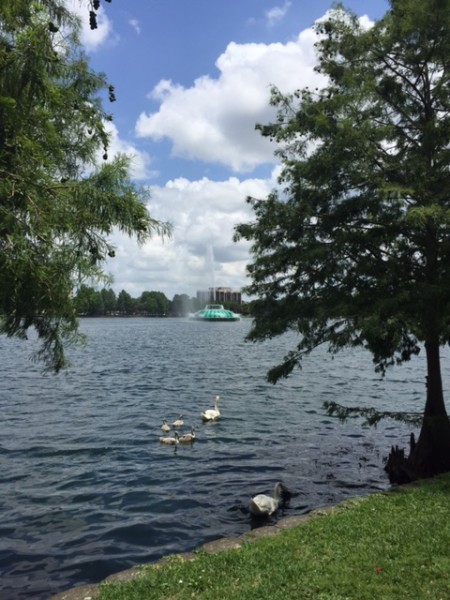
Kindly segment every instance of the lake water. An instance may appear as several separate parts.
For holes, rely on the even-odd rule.
[[[292,376],[274,386],[265,382],[265,373],[292,345],[294,338],[288,336],[258,345],[243,341],[251,323],[247,320],[233,323],[205,323],[179,319],[82,319],[81,328],[89,337],[86,347],[70,350],[72,368],[57,376],[42,376],[40,366],[29,361],[30,343],[0,338],[1,379],[0,384],[1,426],[0,451],[0,597],[10,600],[41,599],[73,586],[99,581],[114,572],[157,559],[166,554],[191,550],[212,539],[244,533],[253,526],[246,508],[249,497],[259,492],[270,493],[279,479],[294,493],[288,506],[275,517],[301,514],[346,498],[390,487],[382,465],[392,443],[406,446],[411,427],[384,420],[376,429],[362,427],[359,417],[344,424],[326,416],[321,404],[330,399],[349,405],[375,405],[387,409],[421,410],[424,398],[424,357],[391,371],[384,381],[373,371],[370,355],[359,351],[347,351],[332,357],[323,349],[314,352]],[[161,418],[173,421],[183,413],[186,431],[195,425],[197,438],[194,444],[175,448],[159,444]],[[200,411],[213,407],[213,396],[219,393],[222,418],[218,423],[201,423]]]

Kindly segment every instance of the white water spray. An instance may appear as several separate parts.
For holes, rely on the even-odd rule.
[[[214,265],[215,261],[214,256],[214,250],[212,240],[208,245],[207,249],[206,262],[208,273],[209,280],[211,285],[207,287],[212,287],[214,290],[214,294],[213,301],[215,301],[215,290],[216,286],[215,281],[215,272]]]

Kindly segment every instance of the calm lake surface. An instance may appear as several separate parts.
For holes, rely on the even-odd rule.
[[[330,399],[349,405],[375,405],[387,409],[421,410],[424,398],[424,356],[391,371],[384,381],[373,371],[370,355],[359,351],[347,351],[332,357],[323,348],[312,354],[290,378],[273,386],[265,382],[265,372],[295,343],[292,335],[258,345],[243,341],[251,323],[247,320],[233,323],[205,323],[179,319],[119,319],[82,319],[81,330],[89,336],[86,347],[70,350],[72,367],[64,374],[43,376],[40,366],[28,361],[32,343],[0,338],[1,379],[0,384],[1,425],[0,456],[0,597],[10,600],[43,599],[73,586],[99,581],[114,572],[157,559],[166,554],[191,550],[212,539],[244,533],[254,525],[245,509],[251,495],[271,492],[276,481],[282,480],[294,494],[288,506],[275,517],[295,515],[354,496],[390,487],[382,463],[392,444],[407,445],[410,427],[386,420],[375,429],[362,427],[359,417],[344,424],[326,416],[321,404]],[[182,413],[186,431],[195,425],[197,438],[194,444],[175,448],[159,444],[161,419],[175,420]],[[202,424],[199,412],[213,406],[213,396],[219,393],[222,419],[216,423]]]

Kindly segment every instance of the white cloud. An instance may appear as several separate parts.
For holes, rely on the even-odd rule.
[[[206,76],[196,79],[191,87],[187,88],[167,80],[162,80],[152,91],[149,97],[160,102],[159,111],[149,114],[141,112],[136,124],[137,136],[158,139],[167,138],[171,141],[173,156],[226,165],[236,172],[249,172],[257,165],[274,162],[274,147],[255,130],[255,123],[268,123],[274,118],[274,109],[269,106],[270,86],[275,85],[286,93],[307,86],[315,87],[321,85],[324,79],[313,70],[316,63],[314,43],[317,39],[312,29],[306,29],[295,40],[287,43],[259,44],[254,43],[242,44],[231,42],[215,63],[220,75],[216,78]]]
[[[286,1],[283,6],[275,6],[265,12],[266,17],[268,26],[271,27],[283,20],[292,4],[290,1]]]
[[[130,19],[129,22],[130,26],[135,30],[137,34],[140,34],[141,32],[141,28],[138,20],[136,19]]]
[[[104,126],[109,135],[108,160],[112,160],[115,155],[119,153],[128,155],[131,159],[130,168],[130,175],[132,179],[139,180],[147,180],[156,177],[158,173],[150,169],[151,157],[144,151],[140,150],[133,144],[120,138],[117,128],[113,122],[105,122]],[[103,160],[101,157],[103,150],[98,153],[97,160]]]
[[[172,237],[164,240],[156,237],[140,248],[135,241],[116,233],[112,241],[116,247],[116,258],[107,262],[107,269],[115,279],[113,287],[117,294],[123,288],[136,298],[145,290],[160,290],[171,300],[176,293],[186,293],[194,297],[197,290],[215,286],[227,286],[238,289],[246,285],[246,265],[250,262],[249,245],[246,241],[233,242],[234,226],[254,219],[254,215],[245,200],[247,196],[266,197],[275,186],[280,169],[274,158],[274,146],[255,132],[255,122],[266,123],[273,120],[275,112],[269,105],[270,84],[274,84],[286,93],[305,87],[320,87],[325,80],[313,70],[316,63],[314,44],[318,39],[311,28],[301,32],[296,39],[286,43],[260,44],[239,44],[231,42],[216,61],[217,77],[206,76],[196,79],[189,88],[167,79],[161,79],[148,96],[160,105],[157,111],[149,114],[142,111],[136,124],[138,137],[170,140],[173,156],[225,165],[235,172],[248,172],[263,164],[273,164],[272,177],[265,179],[232,177],[221,182],[206,178],[194,181],[181,177],[151,188],[150,213],[155,219],[172,222],[174,228]],[[111,155],[116,151],[132,152],[136,157],[134,177],[150,177],[150,157],[144,152],[138,152],[133,144],[121,140],[115,129],[111,124]]]
[[[116,43],[118,37],[113,30],[112,24],[104,10],[100,7],[97,12],[97,29],[91,30],[89,24],[89,8],[88,4],[79,0],[64,0],[68,9],[79,17],[81,22],[80,40],[82,44],[87,52],[95,52],[98,48],[106,43]]]
[[[366,31],[370,29],[374,26],[374,21],[370,19],[367,15],[362,15],[358,20],[361,27],[364,31]]]
[[[116,247],[116,258],[109,261],[107,270],[112,274],[115,280],[112,288],[118,293],[123,288],[136,298],[145,290],[163,291],[170,300],[177,293],[185,293],[195,296],[197,290],[217,285],[239,289],[246,283],[245,272],[249,250],[247,242],[233,243],[234,225],[250,220],[253,216],[245,200],[247,196],[266,197],[274,184],[274,180],[250,179],[241,182],[234,176],[227,180],[215,182],[206,178],[196,181],[190,181],[184,178],[168,181],[165,186],[151,188],[150,211],[154,218],[171,221],[174,228],[172,237],[164,240],[156,237],[139,248],[135,241],[117,234],[113,241]]]

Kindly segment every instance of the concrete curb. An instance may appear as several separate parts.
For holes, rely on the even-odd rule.
[[[334,506],[316,509],[305,515],[285,517],[281,519],[273,526],[263,526],[247,532],[238,537],[227,537],[204,543],[198,550],[210,553],[216,553],[231,550],[238,550],[245,543],[253,543],[264,537],[274,536],[289,528],[300,526],[315,518],[323,517],[339,507],[348,506],[355,503],[360,498],[353,498],[350,503],[346,500]],[[156,562],[145,565],[141,565],[110,575],[102,582],[98,584],[91,584],[79,586],[59,593],[50,597],[49,600],[94,600],[100,596],[100,585],[105,582],[128,582],[140,576],[145,567],[163,568],[169,560],[177,559],[185,561],[195,560],[195,553],[187,552],[165,556]]]

